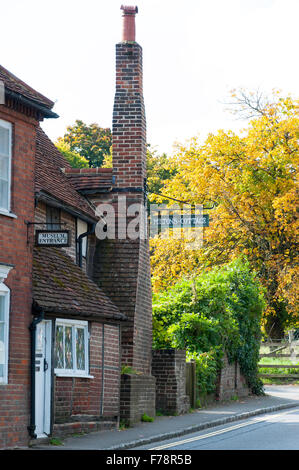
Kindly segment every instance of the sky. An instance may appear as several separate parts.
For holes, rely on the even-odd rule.
[[[231,129],[237,133],[247,123],[239,120],[228,111],[226,104],[230,99],[230,90],[241,87],[249,91],[261,90],[265,95],[270,94],[272,89],[280,89],[284,95],[299,96],[299,64],[298,57],[299,35],[299,0],[175,0],[128,0],[123,4],[138,5],[139,12],[136,17],[136,41],[143,47],[144,75],[144,94],[147,123],[147,141],[160,152],[172,153],[174,142],[183,142],[197,135],[203,140],[209,132],[215,132],[219,129]],[[10,0],[2,3],[0,16],[1,64],[31,86],[55,102],[54,110],[61,117],[44,121],[42,127],[53,141],[64,134],[67,126],[79,119],[89,124],[95,122],[102,127],[111,127],[115,84],[115,44],[121,40],[121,0]]]

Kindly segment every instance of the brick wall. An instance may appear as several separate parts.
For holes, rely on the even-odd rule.
[[[121,377],[121,388],[120,411],[120,418],[129,425],[139,422],[144,414],[146,414],[151,417],[155,417],[155,378],[151,376],[128,374],[123,374]]]
[[[97,323],[91,323],[90,328],[90,374],[94,378],[63,377],[54,376],[54,423],[53,435],[62,435],[75,432],[84,432],[116,427],[119,419],[119,413],[120,355],[119,346],[120,342],[118,325],[105,325]],[[103,359],[103,337],[104,339],[104,362]]]
[[[148,240],[143,240],[139,238],[135,240],[117,238],[119,225],[124,223],[119,216],[118,211],[117,196],[104,199],[106,203],[111,204],[115,211],[115,227],[116,239],[97,240],[94,256],[92,278],[107,294],[118,307],[122,313],[126,314],[129,320],[122,328],[122,363],[133,367],[144,374],[150,374],[151,368],[152,326],[152,301],[149,246]],[[137,201],[142,201],[140,197],[127,194],[126,201],[127,207]],[[132,217],[127,217],[126,222],[127,226],[131,223]],[[93,203],[98,204],[98,200],[94,198]]]
[[[250,393],[246,383],[246,379],[242,375],[240,371],[240,367],[238,363],[234,362],[230,365],[226,354],[223,359],[223,367],[220,372],[218,378],[216,393],[217,400],[223,401],[224,400],[229,400],[233,397],[240,397],[248,396]]]
[[[152,373],[156,380],[156,409],[160,411],[172,414],[182,414],[188,412],[190,407],[189,397],[186,396],[186,350],[181,350],[170,349],[166,350],[153,350]]]
[[[35,152],[35,137],[37,121],[4,106],[0,106],[0,118],[13,124],[12,191],[12,205],[11,210],[18,218],[11,218],[0,214],[0,262],[14,265],[5,283],[11,290],[10,322],[9,335],[9,358],[8,385],[0,385],[0,448],[6,448],[27,445],[29,440],[28,430],[30,411],[30,336],[28,328],[32,320],[31,310],[32,254],[32,247],[27,244],[27,228],[24,221],[34,221],[34,174]]]

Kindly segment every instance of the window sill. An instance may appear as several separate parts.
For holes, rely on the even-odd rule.
[[[16,219],[17,217],[18,216],[13,213],[8,211],[7,211],[3,209],[0,209],[0,215],[3,215],[11,218],[15,218]]]
[[[54,372],[57,377],[66,377],[81,378],[94,379],[94,376],[88,374],[82,375],[84,374],[78,374],[70,372],[71,373],[63,372],[56,371]]]

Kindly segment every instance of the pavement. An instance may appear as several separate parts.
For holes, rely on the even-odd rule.
[[[210,428],[231,422],[249,418],[253,416],[264,414],[295,407],[299,407],[299,385],[269,385],[265,387],[265,396],[252,396],[234,401],[219,403],[215,403],[205,408],[195,410],[187,414],[179,416],[166,416],[156,417],[154,422],[143,422],[124,430],[104,431],[87,434],[80,436],[64,438],[63,445],[55,446],[49,444],[36,445],[31,449],[44,450],[77,450],[81,451],[88,450],[118,450],[133,449],[136,447],[181,436],[194,432]]]

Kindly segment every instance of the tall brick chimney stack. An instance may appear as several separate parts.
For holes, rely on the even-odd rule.
[[[151,374],[152,350],[152,300],[150,266],[149,241],[139,234],[134,238],[129,235],[129,228],[134,217],[131,207],[140,207],[146,203],[146,125],[143,92],[142,48],[135,40],[135,18],[137,7],[121,6],[123,17],[122,41],[116,45],[116,82],[112,129],[113,171],[113,189],[107,196],[106,202],[113,205],[116,217],[115,238],[99,242],[96,250],[94,276],[99,284],[107,293],[113,301],[128,318],[127,324],[122,327],[122,364],[133,367],[139,373],[135,375],[122,375],[121,382],[120,405],[121,418],[132,424],[140,420],[143,414],[155,416],[155,379]],[[98,195],[95,199],[103,201],[103,195]],[[126,236],[122,234],[125,227]]]
[[[142,48],[135,40],[135,15],[138,11],[137,7],[126,6],[122,6],[123,16],[123,28],[122,41],[116,45],[116,89],[113,114],[113,123],[112,127],[113,139],[113,171],[116,181],[116,185],[120,188],[131,187],[138,188],[139,191],[143,191],[145,182],[146,172],[146,127],[143,91]]]
[[[146,125],[142,81],[142,49],[135,39],[135,17],[138,7],[122,6],[123,18],[122,41],[116,45],[116,82],[112,129],[112,140],[113,162],[111,186],[108,190],[102,192],[100,182],[98,190],[93,186],[87,187],[90,200],[99,208],[104,204],[113,209],[112,221],[106,216],[107,224],[114,229],[109,237],[109,227],[105,238],[98,237],[93,255],[93,263],[91,275],[96,282],[127,317],[128,321],[121,328],[121,364],[131,366],[139,374],[121,376],[120,406],[120,417],[131,424],[139,421],[144,413],[150,416],[155,416],[155,378],[151,374],[152,352],[152,299],[150,265],[149,241],[144,235],[146,231],[135,230],[132,237],[132,226],[138,228],[136,221],[136,206],[139,213],[146,205]]]

